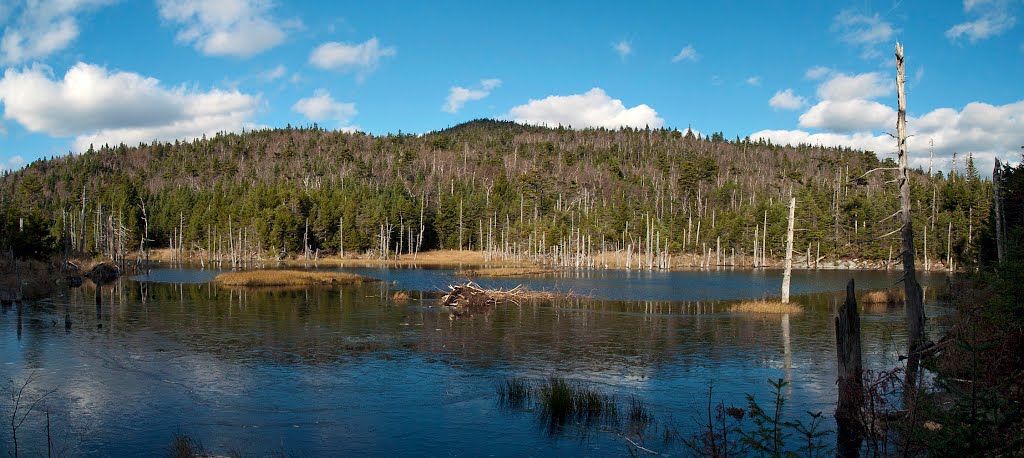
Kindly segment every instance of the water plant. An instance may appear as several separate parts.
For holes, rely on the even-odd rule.
[[[497,391],[500,403],[506,407],[519,409],[525,407],[534,397],[534,388],[530,382],[522,378],[514,377],[506,380],[498,386]]]

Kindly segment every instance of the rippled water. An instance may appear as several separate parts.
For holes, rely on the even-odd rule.
[[[850,277],[857,278],[858,289],[892,285],[896,273],[823,271],[794,273],[794,291],[808,310],[787,317],[732,314],[724,300],[773,295],[781,273],[768,271],[642,273],[613,271],[582,272],[554,277],[481,283],[505,286],[526,283],[533,289],[572,290],[595,298],[509,305],[455,319],[429,293],[457,280],[448,271],[415,269],[350,269],[389,282],[361,288],[307,288],[282,291],[225,290],[206,282],[215,272],[183,269],[152,269],[148,274],[101,288],[98,305],[94,288],[85,287],[46,301],[4,308],[0,317],[0,362],[5,380],[37,377],[28,390],[32,395],[57,388],[46,400],[57,446],[104,455],[138,455],[164,451],[176,432],[186,433],[214,452],[318,454],[431,455],[465,454],[530,455],[629,454],[625,442],[610,431],[545,435],[534,413],[502,409],[496,401],[496,385],[511,376],[540,380],[557,374],[625,400],[635,395],[650,405],[659,424],[692,431],[692,418],[706,402],[707,383],[714,383],[715,398],[742,405],[747,392],[767,401],[769,377],[789,379],[787,414],[798,417],[806,410],[831,412],[834,401],[835,362],[832,318],[838,294]],[[877,369],[892,367],[905,343],[901,307],[864,309],[862,331],[866,366]],[[18,433],[23,448],[45,452],[45,417],[34,412]],[[653,434],[644,441],[650,448],[678,455],[686,450]],[[391,301],[394,289],[414,290],[410,302]],[[932,276],[923,279],[931,297],[944,278]],[[928,316],[942,316],[947,311],[929,300]],[[0,450],[12,447],[10,434],[0,434]],[[72,329],[64,329],[65,313],[71,317]]]

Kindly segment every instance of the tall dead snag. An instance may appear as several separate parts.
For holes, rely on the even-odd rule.
[[[908,153],[907,148],[905,78],[903,46],[897,42],[895,52],[897,68],[898,115],[897,124],[898,150],[898,181],[900,189],[902,232],[901,248],[904,272],[903,279],[906,299],[905,312],[909,343],[906,386],[912,388],[916,381],[919,359],[918,350],[924,341],[924,316],[922,292],[916,277],[915,262],[915,253],[911,213],[911,186],[908,173]]]
[[[859,419],[863,401],[862,362],[859,315],[854,290],[854,282],[852,278],[847,285],[846,298],[834,320],[836,336],[837,363],[838,406],[835,414],[838,427],[838,439],[837,456],[857,456],[861,441],[861,435]]]
[[[1002,214],[1001,183],[1001,165],[999,159],[996,157],[993,172],[993,180],[994,200],[993,204],[995,217],[997,259],[1000,263],[1004,260],[1005,252],[1005,237]]]
[[[792,259],[794,232],[794,222],[796,201],[795,197],[791,197],[789,209],[788,230],[786,252],[785,267],[782,285],[782,303],[789,303],[792,263]]]

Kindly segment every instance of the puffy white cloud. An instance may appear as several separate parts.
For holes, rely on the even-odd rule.
[[[531,99],[527,104],[514,107],[503,117],[522,123],[553,126],[563,125],[577,128],[598,127],[613,129],[625,126],[641,128],[647,126],[654,128],[662,126],[664,122],[653,108],[643,104],[627,109],[621,100],[610,98],[601,88],[594,88],[585,93],[563,96],[554,95],[538,100]]]
[[[1012,10],[1011,2],[1004,0],[964,0],[964,12],[978,18],[954,25],[945,32],[946,37],[952,41],[964,39],[972,43],[1004,33],[1016,25],[1016,18]]]
[[[777,92],[770,98],[769,105],[776,110],[795,110],[801,108],[807,104],[807,100],[805,97],[797,95],[790,89],[788,88]]]
[[[844,10],[834,17],[831,30],[839,34],[840,40],[845,43],[861,49],[862,58],[874,58],[880,56],[879,45],[891,42],[897,31],[891,24],[883,20],[879,14],[869,15],[858,14],[850,10]]]
[[[292,106],[292,110],[301,114],[307,118],[314,121],[323,121],[330,120],[337,121],[341,124],[345,124],[354,116],[358,113],[354,103],[347,103],[335,101],[327,90],[321,88],[316,90],[312,97],[300,99]]]
[[[861,99],[854,99],[850,100],[825,100],[818,103],[799,117],[799,127],[826,130],[836,132],[866,131],[890,128],[895,125],[896,113],[891,107],[872,101]]]
[[[19,155],[14,155],[0,162],[0,170],[15,170],[20,168],[26,164],[26,163],[23,157]]]
[[[188,139],[218,132],[238,130],[245,126],[260,103],[260,97],[233,91],[214,90],[199,92],[182,87],[168,88],[155,79],[128,72],[112,71],[100,66],[80,62],[67,71],[62,79],[56,79],[49,67],[38,65],[22,69],[7,69],[0,81],[0,101],[4,106],[4,118],[15,121],[31,132],[39,132],[54,136],[76,136],[72,146],[79,151],[87,149],[89,144],[132,144],[154,140]]]
[[[805,79],[812,80],[816,80],[820,79],[824,77],[832,71],[828,67],[820,66],[816,66],[810,68],[806,70],[805,75]]]
[[[842,73],[833,73],[828,80],[818,86],[817,93],[819,98],[823,100],[837,100],[870,99],[891,94],[894,88],[894,83],[879,72],[871,72],[862,74],[850,75]]]
[[[283,42],[286,36],[284,28],[276,23],[270,12],[272,5],[268,0],[220,0],[216,1],[194,0],[159,0],[159,13],[163,19],[181,24],[185,27],[177,33],[177,38],[180,42],[192,44],[203,54],[220,56],[225,55],[248,57],[274,47]]]
[[[394,57],[397,53],[396,48],[392,46],[382,48],[377,38],[373,37],[364,43],[356,44],[333,42],[327,42],[314,49],[309,58],[309,62],[318,68],[343,72],[355,71],[360,78],[374,71],[378,66],[381,59],[385,57]]]
[[[761,77],[757,75],[753,76],[749,76],[745,81],[747,85],[758,87],[761,86]]]
[[[692,44],[689,44],[681,50],[670,60],[674,63],[682,61],[686,61],[695,62],[700,59],[700,54],[696,51]]]
[[[11,65],[45,57],[67,47],[80,33],[75,15],[110,3],[114,0],[15,0],[0,8],[4,14],[0,15],[0,25],[4,26],[3,34],[0,38],[0,64]],[[8,15],[12,19],[10,23],[5,24]]]
[[[935,166],[940,169],[949,167],[953,153],[958,153],[961,158],[972,153],[978,166],[982,170],[990,166],[992,157],[1014,160],[1019,158],[1020,146],[1024,144],[1024,100],[999,106],[978,102],[969,103],[961,110],[946,108],[935,109],[919,117],[908,117],[908,145],[912,165],[927,167],[930,140],[934,142]],[[802,130],[764,130],[751,134],[751,138],[762,138],[769,139],[778,144],[794,144],[803,143],[830,146],[846,146],[874,151],[880,155],[895,152],[896,142],[887,134],[876,134],[868,130],[849,133],[814,133]],[[889,129],[895,129],[893,116]]]
[[[760,139],[771,140],[774,144],[783,145],[790,145],[807,144],[831,147],[843,146],[874,151],[879,154],[894,150],[896,143],[887,135],[876,135],[866,132],[847,134],[825,133],[815,133],[799,130],[763,130],[750,134],[751,139],[755,140]]]
[[[458,86],[453,86],[450,91],[442,110],[451,113],[455,113],[459,111],[466,102],[480,100],[489,96],[491,91],[501,85],[501,79],[484,79],[480,81],[480,87],[472,89]]]
[[[630,55],[633,51],[630,42],[624,40],[612,45],[613,50],[623,59]]]

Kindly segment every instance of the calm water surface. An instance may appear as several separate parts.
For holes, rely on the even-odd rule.
[[[57,448],[98,455],[144,455],[165,451],[175,433],[187,433],[215,453],[349,455],[624,455],[630,450],[616,434],[598,429],[545,433],[534,412],[507,410],[497,404],[495,386],[512,375],[540,381],[555,374],[616,396],[623,403],[633,395],[650,405],[659,426],[677,427],[684,435],[693,430],[692,418],[706,402],[707,383],[714,383],[715,399],[743,406],[746,392],[768,401],[768,378],[788,378],[786,414],[797,419],[807,410],[831,413],[834,403],[835,362],[832,317],[846,280],[856,278],[859,289],[891,286],[897,273],[831,271],[795,272],[793,290],[807,310],[787,317],[739,315],[728,312],[729,300],[775,295],[781,271],[660,272],[586,271],[552,277],[479,282],[487,286],[511,287],[523,282],[534,289],[574,291],[592,298],[503,306],[454,319],[430,293],[457,281],[448,270],[406,269],[346,269],[387,281],[370,287],[322,288],[264,291],[222,289],[208,282],[217,272],[184,269],[159,269],[101,288],[98,306],[95,288],[84,287],[45,301],[4,308],[0,317],[0,376],[18,381],[35,374],[29,397],[57,388],[46,400]],[[865,365],[876,370],[892,367],[905,343],[901,308],[874,307],[862,310]],[[45,416],[32,414],[18,433],[21,447],[45,454]],[[934,333],[948,310],[931,300],[946,277],[933,275],[922,278],[927,287],[929,324]],[[673,456],[687,453],[679,444],[663,443],[659,432],[645,437],[645,445]],[[390,297],[396,289],[411,290],[412,301],[397,304]],[[12,448],[9,431],[0,434],[0,451]],[[9,398],[0,403],[5,418],[11,412]],[[65,330],[64,314],[70,315],[72,329]]]

